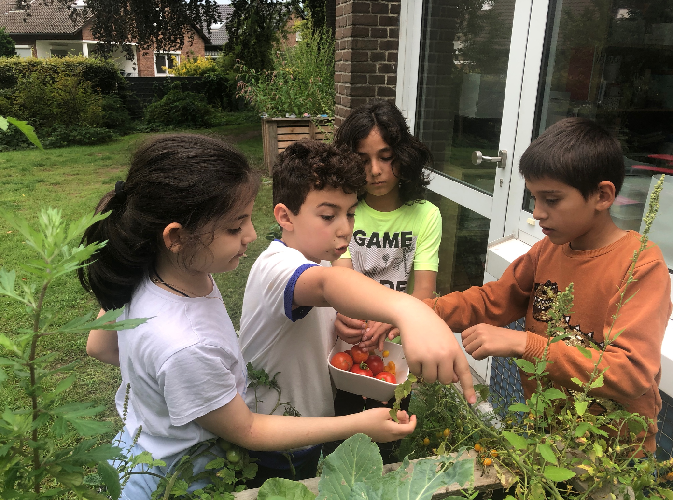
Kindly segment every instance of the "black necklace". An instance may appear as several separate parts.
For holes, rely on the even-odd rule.
[[[155,278],[151,278],[151,281],[156,284],[156,283],[160,283],[172,290],[180,294],[185,297],[190,297],[188,294],[182,291],[167,283],[160,277],[156,271],[156,269],[153,269],[153,274],[157,277]]]

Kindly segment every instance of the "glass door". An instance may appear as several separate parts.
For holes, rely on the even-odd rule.
[[[662,249],[669,268],[673,268],[673,195],[665,193],[667,187],[673,184],[673,14],[670,0],[656,0],[645,2],[638,0],[554,0],[549,4],[548,27],[540,67],[539,90],[529,134],[519,127],[522,142],[520,150],[552,124],[565,117],[578,116],[590,118],[612,131],[622,145],[626,175],[624,185],[611,210],[612,217],[620,228],[639,231],[648,196],[656,179],[663,173],[668,177],[659,214],[650,236]],[[532,217],[533,202],[520,185],[508,208],[508,225],[516,226],[520,239],[532,242],[544,237]]]
[[[434,167],[429,199],[441,209],[443,228],[437,290],[441,294],[483,284],[485,273],[485,259],[488,242],[503,236],[504,220],[517,124],[517,117],[532,4],[530,0],[465,0],[455,4],[440,0],[427,0],[423,2],[420,26],[418,83],[413,118],[415,135],[429,147],[434,157]]]

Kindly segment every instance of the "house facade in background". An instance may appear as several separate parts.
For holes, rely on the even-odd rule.
[[[70,17],[67,9],[58,3],[48,4],[34,2],[31,7],[29,16],[17,6],[20,0],[0,0],[0,25],[15,42],[17,55],[21,57],[35,57],[39,58],[62,57],[69,55],[82,55],[86,57],[95,52],[97,41],[91,32],[93,21],[92,17],[79,16],[73,21]],[[124,76],[143,77],[168,76],[167,69],[180,62],[180,57],[191,56],[216,56],[227,40],[225,24],[221,23],[212,27],[209,35],[207,29],[193,29],[185,35],[183,46],[171,51],[158,52],[152,49],[142,50],[132,44],[134,58],[128,58],[121,49],[116,49],[111,56]],[[232,9],[229,5],[220,5],[221,17],[226,20]]]
[[[659,212],[649,237],[661,247],[669,269],[673,270],[673,18],[668,0],[336,0],[336,121],[337,127],[352,109],[375,97],[393,100],[405,115],[412,132],[430,148],[434,157],[429,199],[441,209],[443,224],[437,291],[443,294],[466,289],[500,277],[506,266],[544,236],[532,214],[533,202],[518,171],[519,158],[534,138],[560,119],[574,115],[593,119],[612,131],[622,144],[626,171],[625,184],[611,211],[614,220],[624,229],[642,230],[641,220],[654,184],[662,173],[667,175]],[[670,320],[662,351],[662,408],[658,441],[667,454],[673,453],[673,324]],[[474,369],[507,400],[516,378],[498,358],[473,362]],[[496,160],[473,164],[472,157],[477,151]]]

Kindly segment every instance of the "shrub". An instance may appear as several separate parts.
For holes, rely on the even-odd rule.
[[[183,91],[179,82],[174,82],[167,94],[160,100],[149,105],[145,112],[145,119],[147,123],[178,127],[192,127],[196,128],[214,126],[215,118],[215,111],[209,106],[205,97],[196,93]]]
[[[0,27],[0,57],[13,57],[15,54],[15,44],[12,38],[6,33],[4,29]]]
[[[118,136],[112,130],[102,127],[80,126],[72,126],[68,127],[61,125],[57,125],[49,130],[48,136],[43,141],[45,148],[55,148],[64,147],[72,145],[93,145],[108,142]]]
[[[199,56],[188,56],[172,69],[168,70],[171,75],[178,77],[199,77],[201,81],[190,87],[197,87],[199,92],[204,95],[210,105],[218,107],[223,110],[234,109],[236,96],[236,76],[233,71],[233,64],[227,64],[231,58],[221,55],[215,59],[209,59]]]
[[[125,104],[121,98],[117,95],[106,95],[101,98],[102,122],[102,126],[109,129],[122,129],[122,130],[130,128],[131,117]]]
[[[334,83],[334,39],[327,28],[313,31],[307,26],[301,30],[302,40],[296,46],[277,53],[273,70],[257,72],[242,65],[239,66],[239,95],[243,97],[259,112],[274,116],[283,116],[287,113],[293,113],[298,116],[304,113],[315,115],[326,114],[333,117],[335,96]]]

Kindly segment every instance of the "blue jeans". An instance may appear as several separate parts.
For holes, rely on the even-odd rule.
[[[132,474],[123,488],[120,499],[125,500],[149,500],[152,494],[157,488],[161,478],[145,473]],[[164,477],[175,471],[184,453],[180,453],[162,458],[167,466],[156,466],[149,469],[147,464],[138,464],[132,471],[137,472],[150,472]],[[121,447],[123,451],[129,458],[136,456],[145,451],[140,445],[136,444],[132,446],[133,440],[125,428],[113,439],[113,444]],[[212,455],[224,456],[224,452],[217,446],[213,446],[209,451],[193,461],[194,474],[205,470],[205,465],[216,458]],[[192,492],[209,484],[208,480],[204,479],[190,485],[188,492]],[[110,461],[111,465],[115,468],[119,465],[119,461]],[[120,475],[120,481],[124,476]]]

